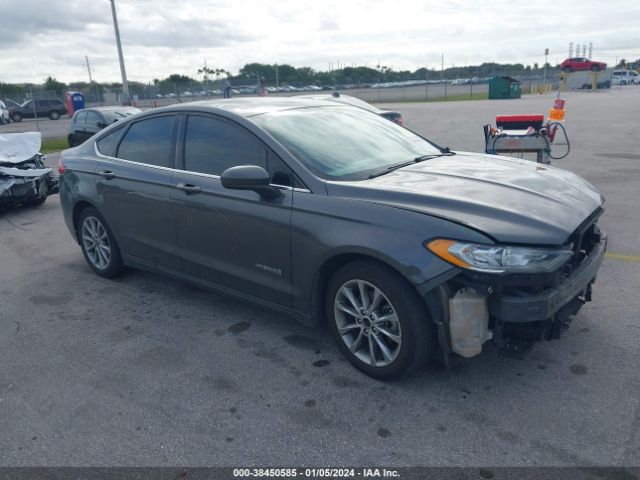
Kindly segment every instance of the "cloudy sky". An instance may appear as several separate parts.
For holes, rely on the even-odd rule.
[[[439,68],[443,51],[445,66],[474,64],[490,61],[531,64],[544,62],[544,49],[549,47],[551,64],[567,57],[569,42],[594,45],[594,58],[613,64],[617,57],[640,58],[640,2],[636,0],[502,0],[281,0],[277,1],[231,0],[116,0],[128,79],[146,82],[175,73],[193,76],[206,59],[209,66],[236,72],[243,65],[250,62],[285,63],[325,70],[338,64],[375,66],[378,62],[396,69]],[[61,81],[88,80],[84,58],[89,55],[94,79],[98,81],[118,81],[120,77],[109,0],[0,0],[0,15],[4,31],[0,38],[0,82],[40,82],[50,74]]]

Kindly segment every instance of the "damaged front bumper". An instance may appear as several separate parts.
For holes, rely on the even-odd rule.
[[[571,316],[577,314],[583,304],[591,300],[592,286],[596,279],[597,273],[603,261],[606,249],[606,238],[604,234],[590,253],[576,269],[568,277],[561,279],[557,286],[546,289],[536,294],[517,295],[508,293],[502,293],[489,296],[488,303],[488,311],[493,323],[493,338],[503,354],[520,357],[526,353],[534,341],[557,339],[572,320]]]
[[[0,164],[0,207],[13,206],[19,204],[34,204],[43,202],[47,196],[58,193],[59,189],[58,177],[53,172],[52,168],[47,168],[44,164],[44,156],[38,154],[39,158],[33,158],[19,164],[14,164],[10,167]]]
[[[438,331],[439,342],[445,365],[449,362],[449,353],[455,353],[464,357],[470,357],[480,354],[484,343],[491,340],[499,349],[500,354],[522,358],[536,341],[558,339],[585,302],[591,301],[592,288],[606,252],[607,239],[595,222],[603,210],[598,209],[571,235],[566,246],[575,252],[571,259],[558,271],[542,274],[513,274],[505,275],[463,271],[435,289],[423,295]]]
[[[10,134],[0,135],[0,207],[8,207],[20,204],[27,205],[34,205],[44,202],[49,195],[59,192],[59,179],[52,169],[45,165],[45,156],[39,152],[41,138],[39,133],[34,132],[19,134]]]

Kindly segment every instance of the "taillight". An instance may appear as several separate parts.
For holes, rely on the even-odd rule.
[[[60,157],[57,163],[57,169],[59,174],[63,174],[65,169],[62,159],[62,157]]]

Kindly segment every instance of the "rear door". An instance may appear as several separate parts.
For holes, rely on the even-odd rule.
[[[74,134],[78,144],[83,142],[89,137],[86,133],[86,124],[87,112],[84,110],[80,110],[74,117],[73,122],[73,126]]]
[[[172,205],[180,247],[180,255],[184,271],[190,275],[282,306],[291,306],[291,271],[290,226],[293,188],[285,183],[291,183],[289,170],[260,140],[242,126],[223,118],[212,115],[192,114],[184,117],[180,136],[182,148],[178,148],[179,165],[184,169],[173,176]],[[281,184],[281,196],[267,201],[254,191],[228,190],[223,187],[219,176],[226,168],[240,165],[259,165],[273,172],[272,182]]]
[[[172,113],[144,118],[114,132],[115,139],[108,135],[97,142],[98,158],[95,171],[98,176],[97,193],[100,202],[99,207],[113,231],[126,261],[133,261],[155,267],[163,267],[180,270],[176,235],[170,208],[171,184],[175,154],[175,122],[177,117]]]

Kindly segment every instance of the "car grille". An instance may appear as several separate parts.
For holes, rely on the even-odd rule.
[[[570,261],[565,265],[563,273],[568,275],[587,258],[602,239],[602,234],[597,224],[597,220],[603,212],[603,208],[598,208],[572,233],[568,240],[568,244],[574,253]]]

